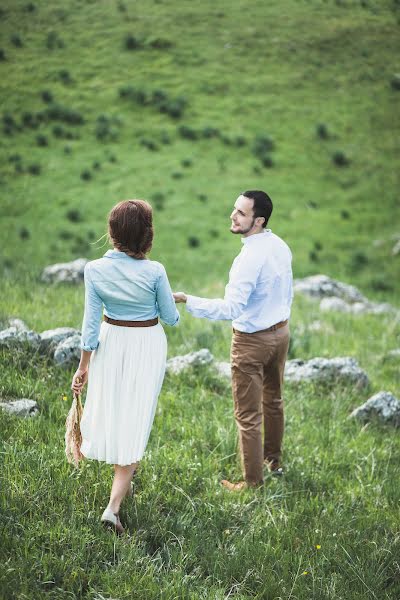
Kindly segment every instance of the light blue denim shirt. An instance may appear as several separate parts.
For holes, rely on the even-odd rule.
[[[108,250],[102,258],[87,263],[84,270],[85,288],[85,310],[83,319],[81,349],[91,351],[98,347],[102,313],[111,318],[120,320],[141,321],[153,319],[158,316],[168,325],[174,325],[178,323],[179,317],[165,269],[161,263],[155,261],[135,259],[122,252],[115,250]]]

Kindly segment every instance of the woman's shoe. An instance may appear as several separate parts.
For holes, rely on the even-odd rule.
[[[101,522],[107,527],[111,528],[119,535],[124,534],[125,530],[120,521],[118,513],[113,513],[111,509],[107,507],[104,511],[101,518]]]

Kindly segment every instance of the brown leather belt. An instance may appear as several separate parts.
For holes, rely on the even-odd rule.
[[[105,322],[113,325],[125,327],[149,327],[154,326],[158,324],[158,318],[153,319],[144,321],[129,321],[119,320],[113,319],[105,315],[103,317]]]
[[[246,333],[249,335],[260,333],[271,332],[283,327],[288,324],[289,320],[285,320],[285,321],[280,322],[268,328],[251,333],[245,332],[241,332],[234,329],[233,330],[234,332],[241,333]]]

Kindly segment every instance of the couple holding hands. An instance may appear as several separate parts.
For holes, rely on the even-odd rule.
[[[230,217],[232,234],[241,234],[242,248],[232,265],[223,299],[207,299],[172,291],[163,264],[146,258],[153,241],[152,208],[147,202],[140,200],[121,201],[110,212],[108,222],[109,239],[113,246],[102,258],[89,262],[85,268],[85,309],[82,329],[81,360],[72,381],[72,390],[77,394],[88,384],[85,404],[81,422],[82,444],[80,450],[84,457],[114,465],[114,477],[109,502],[101,518],[102,523],[112,526],[119,534],[124,532],[118,513],[123,498],[131,492],[131,482],[147,445],[165,372],[167,351],[167,340],[159,319],[171,326],[178,324],[179,316],[175,303],[185,303],[189,313],[196,317],[217,320],[231,320],[233,327],[231,352],[232,388],[243,470],[243,480],[238,482],[222,481],[222,485],[232,492],[263,484],[264,465],[275,475],[282,475],[281,450],[284,427],[282,388],[284,368],[289,344],[289,319],[293,293],[292,286],[291,252],[286,243],[266,227],[272,211],[272,202],[267,193],[256,189],[239,194]]]

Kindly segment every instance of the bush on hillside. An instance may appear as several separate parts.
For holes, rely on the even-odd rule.
[[[24,45],[23,44],[21,37],[17,34],[13,34],[10,39],[11,42],[15,47],[20,48]]]
[[[183,124],[178,127],[178,132],[181,137],[185,139],[193,140],[197,140],[198,138],[198,132],[194,129],[190,127]]]
[[[46,47],[50,50],[59,49],[64,47],[64,43],[63,41],[58,35],[55,31],[51,31],[47,34],[46,41]]]
[[[236,136],[233,140],[233,144],[237,147],[241,147],[245,146],[247,142],[245,137],[243,136]]]
[[[95,170],[100,170],[101,168],[101,164],[97,161],[96,161],[92,164],[92,168]]]
[[[5,61],[6,59],[6,55],[4,50],[2,49],[0,49],[0,61]]]
[[[66,145],[68,146],[65,146],[63,150],[65,154],[70,154],[72,150],[70,146]]]
[[[350,161],[343,151],[337,151],[333,154],[332,159],[333,163],[337,166],[342,167],[348,166],[350,163]]]
[[[260,157],[261,162],[264,167],[267,168],[271,168],[274,166],[274,162],[271,156],[266,154],[262,157]]]
[[[72,79],[68,70],[64,69],[63,69],[58,72],[58,74],[59,78],[63,84],[67,85],[71,84],[73,80]]]
[[[344,209],[343,211],[342,209],[340,214],[342,218],[343,219],[347,220],[350,219],[350,215],[349,211],[348,211]]]
[[[26,227],[22,227],[19,231],[19,236],[21,240],[26,240],[30,238],[30,232]]]
[[[202,202],[206,202],[208,199],[207,195],[203,193],[199,193],[197,196],[200,201]]]
[[[21,155],[17,154],[13,154],[8,157],[8,161],[11,163],[17,163],[21,161],[22,159]]]
[[[161,192],[155,192],[151,197],[151,202],[153,207],[157,210],[163,210],[165,202],[165,195]]]
[[[160,140],[162,144],[167,145],[171,144],[171,139],[169,134],[167,133],[169,132],[162,131],[160,135]]]
[[[34,163],[28,166],[28,171],[31,175],[38,176],[41,174],[41,167],[38,163]]]
[[[311,250],[309,253],[309,260],[312,262],[318,262],[318,255],[316,251],[315,250]]]
[[[139,49],[142,45],[138,38],[131,34],[127,34],[124,39],[124,47],[125,49],[130,51]]]
[[[36,144],[40,147],[44,147],[48,146],[48,139],[45,135],[41,134],[37,136],[36,137]]]
[[[73,233],[67,230],[60,230],[58,234],[61,240],[68,240],[73,238]]]
[[[32,2],[30,2],[26,4],[25,9],[26,12],[35,12],[36,8],[36,5]]]
[[[355,273],[366,267],[369,261],[367,256],[366,256],[364,252],[360,251],[356,251],[351,255],[349,264],[351,272]]]
[[[3,126],[3,132],[7,135],[13,135],[13,133],[19,131],[19,127],[14,118],[10,113],[4,113],[2,118]]]
[[[91,170],[86,169],[81,172],[80,177],[83,181],[88,181],[92,179],[92,175],[90,171]]]
[[[181,163],[182,167],[186,168],[190,168],[188,167],[192,166],[192,160],[188,159],[185,159],[181,161]]]
[[[171,48],[173,46],[173,42],[170,40],[165,38],[159,37],[153,37],[155,38],[151,38],[147,41],[147,45],[152,48],[157,49],[163,50]]]
[[[118,2],[118,3],[117,7],[120,12],[126,12],[127,9],[126,8],[125,4],[122,2]]]
[[[189,236],[187,240],[189,247],[194,248],[195,248],[200,246],[200,241],[198,237],[194,236]]]
[[[118,138],[118,131],[115,125],[119,122],[115,118],[111,118],[105,115],[101,115],[97,118],[96,123],[95,134],[97,139],[104,142],[109,141],[116,141]]]
[[[67,219],[72,222],[75,223],[80,222],[83,220],[82,215],[78,209],[69,209],[66,214]]]
[[[68,107],[56,104],[51,104],[44,112],[44,116],[49,120],[61,121],[73,125],[82,125],[84,122],[84,118],[79,112]]]
[[[209,126],[205,126],[207,127],[204,127],[201,133],[203,138],[209,139],[215,137],[219,137],[220,135],[220,130],[217,128]]]
[[[321,139],[328,139],[329,135],[327,126],[323,123],[321,123],[317,125],[316,130],[317,136]]]
[[[220,232],[214,229],[212,229],[209,231],[210,237],[214,238],[218,238],[220,234],[218,233]]]
[[[55,125],[52,129],[53,136],[57,138],[65,138],[66,131],[65,130],[61,125]]]
[[[24,112],[21,117],[22,125],[25,127],[29,127],[33,129],[35,129],[39,126],[42,119],[36,114],[29,112]]]
[[[182,179],[183,177],[183,173],[178,171],[179,172],[173,172],[171,175],[172,178],[175,179]]]
[[[53,96],[52,92],[48,90],[45,90],[41,92],[41,94],[42,100],[47,103],[53,102],[54,99]]]
[[[268,135],[260,134],[255,137],[252,147],[253,154],[262,160],[266,155],[275,149],[275,145],[272,139]]]
[[[396,74],[391,78],[391,82],[390,82],[392,90],[399,91],[400,89],[400,74]]]
[[[158,151],[159,149],[158,145],[152,140],[146,138],[142,138],[141,140],[140,138],[140,144],[148,149],[148,150],[153,151]]]

